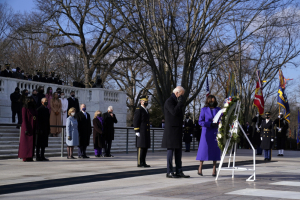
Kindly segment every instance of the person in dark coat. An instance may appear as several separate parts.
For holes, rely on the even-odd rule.
[[[149,148],[151,147],[150,128],[149,117],[150,119],[149,112],[146,107],[148,106],[148,97],[144,96],[143,95],[140,99],[140,104],[136,109],[134,115],[134,121],[133,119],[134,128],[136,135],[137,158],[137,167],[149,167],[151,166],[146,164],[146,157],[148,149]]]
[[[178,178],[180,177],[187,178],[190,177],[183,174],[182,170],[182,163],[181,159],[182,155],[182,133],[183,117],[183,113],[182,109],[184,105],[184,98],[183,96],[185,91],[183,87],[179,86],[173,90],[172,95],[166,101],[164,105],[165,125],[162,142],[162,148],[167,148],[167,173],[166,178]],[[173,158],[173,153],[175,156],[176,174],[173,173],[173,164],[172,166]]]
[[[44,97],[45,99],[44,88],[43,86],[39,86],[37,92],[38,92],[37,95],[37,107],[40,107],[42,105],[41,102],[41,101]],[[49,105],[49,102],[48,103]]]
[[[33,161],[36,137],[38,122],[38,113],[37,113],[34,101],[32,98],[26,98],[24,106],[22,109],[22,123],[20,140],[19,147],[18,157],[23,159],[24,163],[25,162]]]
[[[193,134],[192,135],[193,129],[193,123],[191,119],[189,119],[190,115],[190,114],[187,113],[186,116],[186,118],[183,123],[183,131],[184,129],[183,138],[183,142],[185,142],[185,146],[186,148],[185,152],[190,152],[190,143],[192,142]]]
[[[276,156],[284,156],[285,143],[286,143],[287,136],[286,136],[289,126],[288,121],[283,117],[283,113],[280,113],[278,117],[274,122],[274,125],[276,125],[275,133],[277,142],[278,155]]]
[[[264,154],[265,158],[264,160],[266,161],[270,161],[271,159],[271,151],[274,140],[275,135],[274,132],[273,126],[273,122],[270,118],[271,113],[270,112],[266,112],[265,115],[266,115],[266,119],[262,121],[261,126],[261,148],[264,149]]]
[[[70,93],[71,98],[70,96],[67,100],[68,100],[68,107],[67,112],[68,112],[70,108],[74,107],[76,109],[76,113],[78,113],[80,111],[79,106],[79,102],[77,98],[75,98],[75,93],[76,92],[72,91]]]
[[[102,149],[104,145],[103,145],[104,143],[102,135],[103,135],[103,122],[102,113],[98,110],[97,110],[94,115],[93,124],[93,141],[94,147],[95,157],[103,157],[102,154]]]
[[[11,78],[12,77],[12,73],[13,72],[9,71],[10,67],[10,64],[5,64],[6,69],[2,71],[1,75],[4,77]]]
[[[36,148],[36,161],[49,161],[49,159],[45,158],[45,148],[48,147],[48,139],[50,132],[50,124],[49,119],[50,121],[50,116],[49,111],[47,107],[48,103],[48,100],[45,98],[44,97],[41,101],[41,105],[42,104],[37,110],[39,118],[38,121],[38,130]]]
[[[42,78],[40,70],[36,70],[36,75],[34,75],[32,80],[37,82],[41,82],[42,80]]]
[[[262,150],[260,146],[261,144],[260,134],[261,132],[261,126],[262,120],[263,120],[265,119],[258,114],[260,113],[257,113],[257,114],[252,120],[253,123],[255,123],[253,130],[254,134],[253,132],[253,142],[255,145],[257,149],[257,154],[255,155],[262,155]]]
[[[22,107],[21,98],[20,90],[17,86],[15,89],[15,92],[10,95],[11,104],[12,116],[12,123],[15,123],[15,117],[17,113],[18,119],[18,123],[16,124],[21,124],[22,122],[22,120],[21,105]],[[16,127],[19,128],[19,126]]]
[[[195,120],[194,125],[194,136],[196,139],[198,143],[198,147],[199,145],[201,135],[202,127],[199,125],[197,120]]]
[[[105,141],[105,157],[113,157],[110,152],[112,143],[112,140],[114,140],[114,124],[118,122],[114,113],[113,112],[113,107],[111,106],[109,106],[107,112],[103,114],[104,130],[104,134],[103,134]]]
[[[243,126],[243,128],[247,136],[251,143],[253,142],[252,135],[253,131],[252,126],[250,126],[249,122],[245,122],[247,123]],[[246,149],[249,149],[251,147],[247,139],[245,137],[244,140],[244,145]]]
[[[80,109],[80,113],[79,111],[76,115],[76,117],[78,124],[79,141],[78,152],[78,158],[89,158],[86,154],[86,150],[87,146],[89,146],[90,139],[91,133],[92,135],[91,123],[91,119],[89,113],[86,112],[86,106],[85,104],[81,104]]]
[[[35,103],[36,103],[36,106],[38,104],[38,100],[37,91],[36,89],[33,89],[31,97],[33,98]],[[37,108],[39,108],[38,106]]]

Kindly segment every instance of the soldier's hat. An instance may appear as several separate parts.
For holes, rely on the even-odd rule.
[[[143,95],[143,96],[140,97],[140,101],[148,101],[148,96]]]
[[[9,68],[10,64],[8,63],[4,65],[7,67],[8,66]]]
[[[271,115],[271,112],[269,111],[264,114],[266,115]]]

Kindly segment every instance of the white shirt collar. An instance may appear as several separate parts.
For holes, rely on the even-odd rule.
[[[148,113],[148,111],[142,104],[141,107],[143,107]]]

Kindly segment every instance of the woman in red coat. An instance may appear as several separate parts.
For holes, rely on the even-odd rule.
[[[36,133],[37,129],[37,115],[38,115],[35,107],[35,103],[33,98],[29,97],[30,98],[26,98],[24,106],[22,109],[22,116],[23,122],[22,120],[21,135],[20,140],[18,157],[23,159],[24,162],[31,161],[33,161],[35,142]]]

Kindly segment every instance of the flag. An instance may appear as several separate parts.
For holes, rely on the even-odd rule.
[[[206,90],[207,92],[206,97],[210,95],[209,84],[208,80],[208,76],[207,75],[206,84],[207,84],[206,87],[207,85]]]
[[[289,123],[290,121],[290,112],[289,105],[287,97],[285,93],[286,80],[283,75],[281,70],[279,70],[279,78],[280,82],[278,92],[278,102],[277,100],[278,105],[282,107],[284,110],[284,117]]]
[[[260,77],[260,70],[257,70],[256,73],[258,79],[259,87],[262,88],[262,85]]]
[[[256,108],[257,108],[260,115],[263,115],[264,113],[264,99],[261,87],[259,81],[257,81],[255,92],[255,95],[253,103]]]

